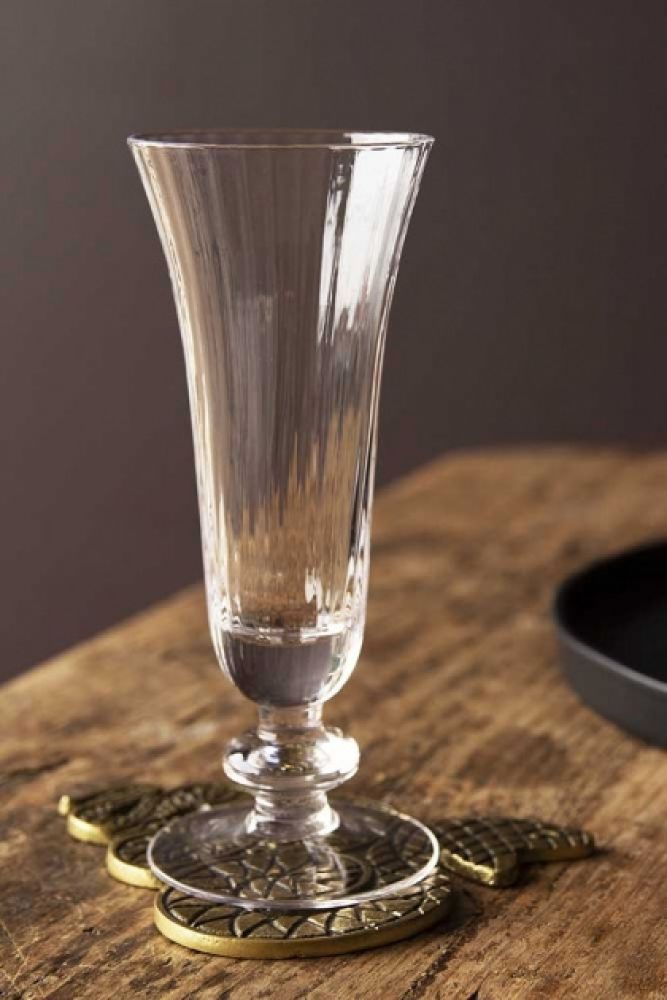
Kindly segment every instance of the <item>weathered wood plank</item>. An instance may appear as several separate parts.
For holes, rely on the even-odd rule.
[[[219,676],[209,644],[200,589],[192,589],[27,674],[2,690],[0,766],[0,935],[2,939],[0,997],[18,998],[244,998],[280,996],[282,1000],[368,997],[509,1000],[516,998],[663,998],[667,992],[665,969],[667,758],[604,722],[578,703],[558,672],[548,609],[553,587],[564,574],[595,556],[667,531],[667,456],[564,449],[459,454],[424,469],[381,494],[377,506],[367,639],[359,668],[345,690],[329,705],[327,717],[356,736],[362,747],[363,770],[353,783],[359,793],[385,797],[428,820],[473,809],[537,815],[593,829],[606,850],[592,861],[539,868],[514,890],[467,889],[447,924],[413,941],[356,956],[284,963],[237,962],[189,953],[161,939],[152,928],[150,893],[115,885],[103,872],[101,851],[68,841],[54,807],[59,792],[80,785],[135,777],[169,783],[218,776],[222,741],[252,721],[253,709]]]

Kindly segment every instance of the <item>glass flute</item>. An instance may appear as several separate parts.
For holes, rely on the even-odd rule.
[[[134,135],[129,139],[168,262],[184,349],[194,440],[208,614],[215,653],[227,677],[260,708],[258,728],[231,740],[224,755],[224,773],[254,799],[196,813],[162,828],[150,845],[149,862],[160,880],[208,901],[266,909],[321,909],[395,894],[429,876],[438,862],[438,842],[424,825],[381,804],[328,798],[327,793],[356,773],[360,756],[355,740],[322,724],[322,706],[348,680],[361,651],[366,609],[379,390],[386,326],[403,242],[432,138],[408,133],[215,130]]]

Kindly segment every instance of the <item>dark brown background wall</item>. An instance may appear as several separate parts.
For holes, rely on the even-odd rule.
[[[663,441],[667,438],[665,253],[667,72],[665,68],[666,8],[663,1],[477,0],[93,0],[3,0],[0,10],[2,341],[0,372],[0,673],[8,675],[199,577],[200,567],[189,427],[176,321],[158,241],[124,140],[130,130],[224,124],[371,127],[430,131],[438,137],[408,240],[391,322],[383,398],[379,479],[385,481],[445,449],[495,442],[559,439]]]

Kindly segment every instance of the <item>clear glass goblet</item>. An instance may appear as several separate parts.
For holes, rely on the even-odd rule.
[[[174,821],[153,838],[149,863],[160,880],[206,900],[263,909],[321,909],[395,894],[429,876],[438,862],[438,841],[424,825],[383,805],[354,800],[329,802],[327,793],[356,773],[359,757],[356,741],[322,725],[322,706],[349,678],[361,650],[366,606],[378,405],[385,332],[402,246],[432,139],[425,135],[398,133],[216,130],[131,136],[129,142],[147,194],[169,266],[184,348],[194,440],[209,623],[217,658],[230,680],[259,707],[259,727],[230,741],[223,760],[227,777],[255,797]]]

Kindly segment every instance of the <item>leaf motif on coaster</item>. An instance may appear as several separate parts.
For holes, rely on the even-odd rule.
[[[68,833],[76,839],[86,842],[101,844],[107,844],[115,834],[125,827],[132,827],[140,823],[142,818],[149,817],[162,791],[158,786],[150,784],[128,784],[114,786],[83,796],[64,795],[59,799],[58,808],[60,815],[66,816]]]
[[[169,820],[205,807],[223,805],[238,798],[239,794],[231,785],[220,783],[196,783],[178,787],[161,793],[152,803],[150,809],[141,819],[139,825],[125,830],[111,840],[108,847],[106,861],[108,872],[118,880],[138,887],[159,888],[160,884],[149,868],[146,853],[151,837]]]
[[[67,817],[68,832],[76,839],[87,842],[107,845],[107,867],[111,876],[129,885],[157,889],[160,884],[150,871],[146,857],[147,845],[153,834],[171,819],[207,806],[222,805],[239,797],[239,793],[227,783],[193,783],[166,790],[151,784],[118,785],[81,797],[62,796],[58,805],[59,814]]]
[[[550,862],[579,859],[589,856],[595,849],[594,838],[589,832],[574,828],[567,828],[537,820],[494,816],[480,816],[449,820],[434,826],[441,845],[441,864],[450,870],[481,884],[500,887],[510,885],[515,882],[522,864],[534,862]]]

